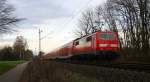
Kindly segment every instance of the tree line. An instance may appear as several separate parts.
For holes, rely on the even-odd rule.
[[[17,60],[20,59],[18,60],[22,59],[20,60],[24,59],[28,59],[32,58],[33,54],[33,52],[27,48],[27,43],[25,39],[21,36],[19,36],[16,38],[16,42],[15,40],[13,47],[9,46],[5,46],[5,47],[0,49],[0,60]],[[3,34],[11,33],[16,32],[16,30],[12,28],[17,26],[16,25],[16,24],[23,19],[19,18],[15,15],[14,16],[14,12],[15,8],[10,4],[9,5],[7,0],[0,0],[0,34],[2,38]]]
[[[83,37],[81,36],[87,35],[94,32],[98,30],[102,30],[106,29],[111,31],[118,32],[119,38],[120,46],[122,53],[126,54],[126,58],[128,55],[131,59],[131,57],[136,58],[150,58],[150,1],[148,0],[107,0],[107,2],[103,5],[104,6],[100,5],[95,8],[90,8],[83,12],[81,18],[79,19],[78,28],[75,32],[75,34],[79,37]]]
[[[15,41],[13,45],[13,47],[9,46],[5,46],[4,48],[0,49],[0,60],[28,60],[32,59],[33,55],[33,52],[32,51],[28,49],[28,47],[26,39],[25,40],[22,36],[18,36]]]

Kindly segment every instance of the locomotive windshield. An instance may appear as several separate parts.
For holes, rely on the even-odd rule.
[[[100,39],[107,40],[114,40],[115,38],[115,34],[111,33],[101,33],[100,35]]]

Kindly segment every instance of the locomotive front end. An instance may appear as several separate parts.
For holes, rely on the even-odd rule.
[[[109,58],[110,59],[117,58],[119,56],[118,53],[119,49],[119,45],[118,34],[115,32],[98,32],[96,35],[96,54],[101,56],[102,57]]]

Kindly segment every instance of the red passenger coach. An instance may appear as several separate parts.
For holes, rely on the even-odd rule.
[[[86,36],[80,37],[82,38],[78,38],[69,43],[68,43],[61,47],[57,49],[52,52],[49,53],[43,58],[48,59],[52,57],[59,58],[68,58],[72,57],[79,58],[99,58],[110,59],[117,58],[119,55],[117,53],[119,50],[119,48],[118,33],[116,32],[107,31],[105,32],[98,31],[94,33]]]

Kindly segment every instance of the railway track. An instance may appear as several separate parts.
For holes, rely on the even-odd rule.
[[[105,67],[119,69],[128,70],[132,71],[143,72],[150,73],[150,64],[136,63],[125,63],[111,62],[112,63],[108,62],[94,61],[79,61],[73,60],[75,61],[65,60],[54,60],[60,62],[73,64],[86,65],[97,66],[101,67]]]

